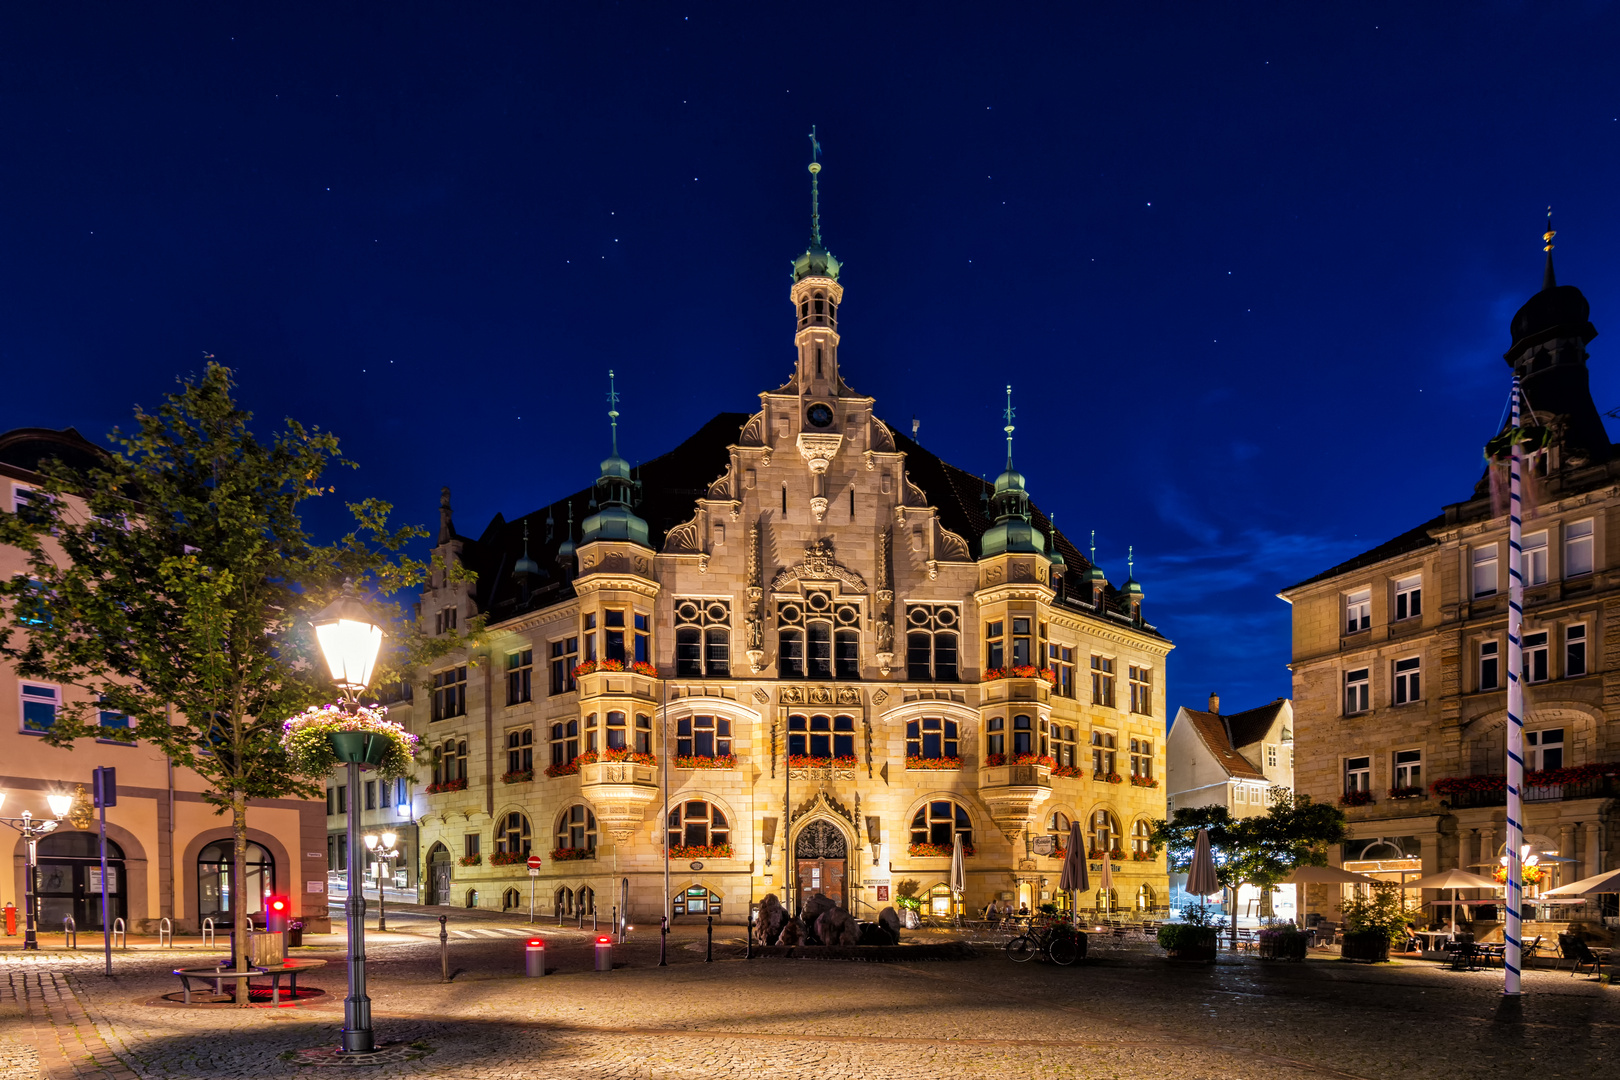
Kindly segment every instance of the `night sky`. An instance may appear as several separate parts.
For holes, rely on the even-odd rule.
[[[1219,690],[1228,712],[1287,694],[1289,610],[1275,592],[1468,497],[1508,390],[1508,319],[1541,282],[1543,213],[1554,205],[1559,279],[1586,292],[1599,331],[1620,330],[1619,207],[1620,95],[1612,53],[1620,18],[1609,3],[1497,3],[1457,5],[441,4],[9,4],[0,20],[0,428],[71,425],[98,438],[213,354],[234,368],[263,431],[287,415],[335,429],[363,470],[340,476],[340,497],[383,496],[423,525],[434,520],[440,484],[453,486],[459,530],[476,536],[496,511],[516,516],[590,483],[606,450],[606,370],[619,372],[624,456],[655,457],[719,410],[750,410],[792,367],[789,261],[807,242],[810,125],[821,134],[823,235],[844,268],[842,372],[893,424],[959,466],[993,476],[1001,469],[1003,386],[1014,384],[1018,462],[1036,499],[1078,543],[1095,527],[1099,560],[1117,584],[1133,543],[1148,616],[1178,644],[1168,674],[1171,709]],[[1590,346],[1598,409],[1620,406],[1620,364],[1606,335]]]

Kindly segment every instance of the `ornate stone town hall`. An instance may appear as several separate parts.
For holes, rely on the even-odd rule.
[[[1113,896],[1088,895],[1081,905],[1160,906],[1167,899],[1164,862],[1147,841],[1152,818],[1163,816],[1164,670],[1170,643],[1142,617],[1142,588],[1132,579],[1116,587],[1037,511],[1013,462],[1010,408],[1006,468],[992,485],[937,458],[886,425],[842,376],[838,319],[844,289],[813,217],[812,244],[792,265],[795,367],[787,383],[761,394],[757,413],[719,413],[675,449],[632,470],[614,444],[593,487],[510,521],[498,515],[476,540],[456,532],[445,490],[437,554],[476,571],[475,584],[448,584],[442,574],[423,597],[421,617],[439,630],[487,617],[483,649],[418,678],[414,702],[393,707],[431,750],[432,785],[417,801],[424,900],[461,906],[527,908],[527,855],[540,855],[539,909],[604,914],[627,886],[633,915],[661,913],[666,844],[675,914],[743,917],[749,901],[774,890],[792,907],[820,891],[869,919],[908,883],[934,912],[950,912],[950,851],[959,834],[967,851],[965,908],[1064,902],[1056,888],[1070,820],[1081,820],[1099,872],[1103,850],[1112,852]]]

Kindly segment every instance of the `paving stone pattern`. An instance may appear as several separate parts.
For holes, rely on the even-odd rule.
[[[549,975],[523,979],[521,940],[477,938],[452,943],[454,982],[440,984],[437,942],[407,933],[386,934],[368,951],[378,1040],[423,1046],[420,1058],[340,1074],[497,1080],[541,1077],[772,1078],[1109,1077],[1162,1080],[1432,1077],[1581,1077],[1610,1074],[1620,1045],[1620,991],[1563,971],[1528,972],[1523,1002],[1504,1006],[1499,972],[1455,973],[1417,962],[1365,968],[1323,958],[1286,966],[1227,956],[1213,968],[1172,967],[1151,947],[1115,949],[1068,970],[1039,962],[1015,965],[985,946],[979,959],[958,962],[867,964],[772,959],[743,962],[733,927],[717,937],[716,963],[704,964],[701,939],[684,930],[671,941],[669,968],[658,968],[657,933],[642,934],[618,951],[613,973],[591,971],[591,934],[547,929]],[[331,1076],[335,1071],[289,1061],[289,1051],[334,1044],[341,1026],[344,971],[340,952],[306,949],[333,962],[308,980],[328,995],[291,1008],[185,1008],[151,1002],[178,987],[168,968],[198,962],[198,952],[135,952],[118,957],[115,978],[103,977],[98,957],[0,952],[0,1075],[9,1080],[153,1080],[157,1078]]]

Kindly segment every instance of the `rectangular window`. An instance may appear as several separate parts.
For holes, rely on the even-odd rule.
[[[1395,596],[1394,617],[1397,621],[1420,616],[1422,611],[1422,578],[1420,574],[1398,579],[1395,583]]]
[[[1479,669],[1478,690],[1483,691],[1500,689],[1500,645],[1498,641],[1491,640],[1479,643]]]
[[[464,834],[464,855],[469,858],[475,857],[480,855],[480,847],[481,835],[476,833]]]
[[[1393,704],[1398,705],[1411,703],[1421,700],[1420,670],[1421,660],[1415,657],[1395,661],[1393,665]]]
[[[1052,726],[1052,755],[1056,764],[1061,767],[1074,768],[1079,761],[1076,728],[1055,723]]]
[[[798,629],[784,629],[779,634],[779,673],[781,677],[803,677],[805,669],[804,660],[804,638],[803,631]],[[677,650],[681,646],[677,640]]]
[[[650,663],[650,640],[649,617],[641,613],[634,613],[634,660],[639,662]]]
[[[1116,736],[1110,732],[1092,731],[1091,739],[1094,779],[1104,779],[1116,773]]]
[[[1267,767],[1275,769],[1278,765],[1278,759],[1277,746],[1274,744],[1266,744],[1265,749]]]
[[[986,623],[985,639],[986,643],[986,668],[990,670],[999,669],[1005,666],[1004,624],[1000,621]]]
[[[584,641],[585,650],[583,658],[584,661],[594,661],[598,659],[597,613],[586,613],[583,618],[584,628],[582,636]]]
[[[331,787],[327,787],[325,792],[326,812],[327,816],[332,816],[335,812],[335,789]]]
[[[1076,678],[1074,662],[1074,650],[1070,647],[1054,644],[1050,649],[1050,665],[1056,677],[1055,690],[1060,696],[1072,699],[1076,697]]]
[[[53,685],[24,682],[20,684],[20,696],[21,730],[25,733],[43,734],[54,727],[61,701],[61,690]]]
[[[1346,794],[1370,792],[1371,787],[1371,778],[1370,757],[1345,758],[1344,767],[1344,790]]]
[[[627,730],[626,713],[618,711],[611,711],[606,714],[606,748],[612,750],[621,750],[627,747]]]
[[[369,780],[365,782],[364,795],[364,808],[368,810],[372,810],[376,809],[376,780]]]
[[[128,715],[116,712],[103,710],[98,713],[100,732],[97,741],[116,743],[123,745],[134,745]]]
[[[907,757],[928,759],[959,758],[959,727],[956,721],[933,717],[910,721],[907,725]]]
[[[1113,658],[1092,654],[1091,659],[1092,693],[1092,704],[1109,707],[1114,707],[1115,662]]]
[[[729,677],[730,650],[729,628],[721,627],[708,627],[704,632],[705,672],[707,677],[716,678]]]
[[[524,728],[507,732],[507,772],[516,773],[533,769],[533,728]]]
[[[830,678],[832,674],[832,635],[830,622],[812,621],[807,625],[807,675],[811,678]]]
[[[1152,673],[1151,668],[1128,665],[1128,675],[1131,712],[1146,715],[1152,715],[1153,694],[1152,689]]]
[[[577,687],[573,668],[578,664],[579,640],[577,636],[549,642],[550,668],[550,692],[554,695],[574,691]]]
[[[532,676],[533,654],[532,648],[507,654],[507,706],[528,702],[532,699]]]
[[[677,755],[681,757],[695,757],[704,758],[723,757],[732,754],[731,721],[725,717],[707,716],[694,716],[677,721]]]
[[[406,777],[396,778],[395,789],[395,798],[396,806],[402,808],[408,808],[410,802],[408,793]]]
[[[1370,684],[1368,667],[1345,672],[1344,713],[1350,715],[1367,712],[1370,707]]]
[[[604,659],[622,662],[626,660],[625,614],[623,610],[610,609],[604,612]]]
[[[835,633],[835,669],[837,677],[841,679],[856,679],[860,678],[859,655],[859,632],[852,629],[837,629]]]
[[[990,717],[986,723],[986,751],[987,755],[1005,754],[1005,717]]]
[[[1528,683],[1537,683],[1547,681],[1550,677],[1548,635],[1546,631],[1524,634],[1523,641],[1523,678]]]
[[[571,763],[580,753],[580,724],[577,717],[553,722],[550,731],[551,753],[551,765],[562,766]]]
[[[342,815],[346,814],[348,809],[347,790],[346,786],[340,786],[336,789],[337,795],[336,801],[337,809],[337,814]]]
[[[1032,661],[1031,619],[1025,617],[1012,618],[1012,643],[1011,665],[1016,666],[1029,666]]]
[[[1419,749],[1397,751],[1394,756],[1394,782],[1392,786],[1396,789],[1419,789],[1423,786],[1422,753]]]
[[[1153,742],[1148,739],[1131,738],[1129,741],[1131,777],[1143,779],[1151,779],[1153,775]]]
[[[1548,531],[1542,530],[1523,537],[1521,543],[1521,567],[1526,585],[1539,585],[1547,582],[1549,573],[1548,560]]]
[[[1531,771],[1562,768],[1564,763],[1564,728],[1526,732],[1525,736],[1526,748],[1526,767]]]
[[[1346,633],[1355,633],[1369,628],[1371,623],[1371,588],[1356,591],[1347,595],[1345,601],[1345,621]]]
[[[1564,677],[1569,678],[1584,676],[1587,672],[1587,653],[1586,624],[1570,624],[1565,629],[1565,656]]]
[[[456,630],[458,622],[458,609],[454,607],[447,607],[442,609],[436,614],[435,629],[436,634],[442,634]]]
[[[466,707],[466,666],[463,665],[433,674],[433,699],[431,720],[436,721],[464,715]]]
[[[1483,597],[1496,595],[1498,587],[1497,563],[1498,559],[1497,545],[1493,543],[1474,548],[1472,552],[1472,597]]]
[[[1567,524],[1564,529],[1564,552],[1563,577],[1567,579],[1592,573],[1594,568],[1593,519]]]
[[[1247,803],[1248,799],[1248,789],[1242,785],[1235,785],[1235,801],[1238,803]]]

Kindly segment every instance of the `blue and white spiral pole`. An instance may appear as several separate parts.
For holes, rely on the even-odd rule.
[[[1509,574],[1507,727],[1506,732],[1506,902],[1504,976],[1504,996],[1520,995],[1522,949],[1521,945],[1522,859],[1523,830],[1522,815],[1524,708],[1522,644],[1523,591],[1521,539],[1522,528],[1521,477],[1523,449],[1519,433],[1521,410],[1521,384],[1516,374],[1512,384],[1510,432]]]

